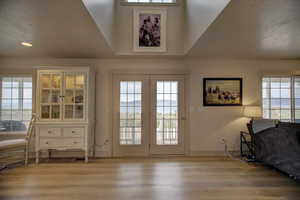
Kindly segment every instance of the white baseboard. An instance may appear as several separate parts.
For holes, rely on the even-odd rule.
[[[52,157],[54,158],[73,157],[84,157],[84,152],[82,151],[53,151],[52,153]],[[227,156],[224,151],[190,151],[190,154],[185,156]],[[95,151],[95,155],[90,154],[91,157],[100,158],[107,158],[112,157],[109,151],[100,150],[96,150],[98,151]],[[47,158],[48,157],[48,153],[44,151],[43,153],[42,151],[40,156],[43,158]],[[239,151],[231,151],[230,153],[234,156],[239,156]],[[30,158],[34,158],[35,157],[35,153],[34,152],[30,152]]]
[[[110,153],[108,151],[104,151],[98,150],[96,151],[95,152],[95,156],[96,158],[105,157],[111,157]]]
[[[190,154],[190,156],[229,156],[223,151],[191,151]],[[234,156],[239,156],[240,152],[238,151],[230,151],[229,153]]]
[[[190,156],[225,156],[227,155],[223,152],[225,151],[190,151]]]

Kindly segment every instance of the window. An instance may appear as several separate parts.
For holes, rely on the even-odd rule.
[[[141,121],[142,113],[142,81],[121,81],[120,84],[120,144],[123,145],[127,144],[140,145],[142,142],[142,119]]]
[[[178,88],[178,81],[157,81],[156,86],[156,144],[161,145],[177,145],[179,141],[178,142],[178,137],[179,133],[178,126],[179,119],[178,112],[179,109],[178,104],[179,93]]]
[[[0,132],[15,132],[22,131],[22,132],[26,131],[30,121],[32,113],[32,77],[8,76],[2,76],[0,79],[0,86],[1,90],[0,97],[1,95],[0,102]]]
[[[120,2],[124,3],[133,4],[137,4],[141,3],[142,4],[146,3],[147,5],[147,3],[154,4],[175,4],[176,2],[176,0],[123,0]]]
[[[300,77],[284,76],[286,77],[264,77],[262,81],[262,98],[263,118],[270,119],[277,119],[281,121],[291,121],[300,122]]]
[[[298,123],[300,123],[300,77],[296,77],[294,78],[293,91],[293,96],[294,96],[293,100],[294,116],[294,121]]]

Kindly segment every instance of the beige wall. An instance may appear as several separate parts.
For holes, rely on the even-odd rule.
[[[246,123],[249,119],[242,117],[242,107],[202,107],[202,78],[207,77],[243,77],[243,85],[244,105],[256,104],[260,104],[260,81],[263,74],[273,75],[276,74],[289,74],[300,69],[300,61],[280,61],[276,60],[272,61],[230,60],[191,60],[187,62],[190,70],[190,125],[191,141],[190,145],[191,153],[196,155],[210,153],[219,153],[225,149],[220,143],[221,138],[225,138],[228,142],[230,150],[238,151],[239,147],[239,131],[246,130]]]
[[[131,71],[141,73],[162,73],[186,70],[184,62],[182,59],[139,59],[103,60],[81,59],[29,59],[13,60],[9,59],[1,60],[0,58],[0,73],[15,73],[20,72],[22,73],[32,71],[32,68],[40,66],[90,66],[95,68],[96,74],[96,103],[95,107],[96,115],[96,148],[98,156],[110,156],[112,152],[112,140],[112,115],[111,111],[112,101],[112,78],[111,74],[114,72],[126,72]],[[105,146],[104,143],[108,143]]]
[[[188,110],[189,114],[189,133],[190,137],[189,141],[191,154],[197,155],[210,154],[221,154],[224,146],[220,144],[220,139],[225,138],[228,142],[231,150],[238,150],[239,146],[239,131],[244,130],[247,119],[242,117],[242,107],[202,107],[202,77],[242,77],[244,80],[244,104],[260,103],[260,79],[263,74],[288,74],[300,70],[300,61],[285,61],[275,60],[271,61],[239,60],[194,60],[172,59],[151,59],[111,59],[103,60],[81,59],[24,59],[20,60],[12,59],[0,59],[0,73],[7,73],[30,72],[34,66],[90,66],[94,67],[97,73],[96,78],[96,132],[97,156],[107,156],[111,155],[112,123],[111,117],[112,87],[112,72],[120,71],[148,73],[153,73],[190,72],[189,89],[187,96],[189,106]],[[108,141],[107,145],[103,145],[107,139]]]

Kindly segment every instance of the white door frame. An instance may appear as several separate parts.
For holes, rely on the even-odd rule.
[[[149,123],[145,119],[148,112],[147,106],[145,106],[149,104],[148,80],[147,76],[141,75],[119,75],[115,74],[117,75],[113,75],[113,156],[117,157],[122,156],[149,156],[149,146],[148,135],[150,135],[145,131],[149,131]],[[141,145],[120,145],[120,88],[120,81],[142,81],[142,100],[141,104],[142,108],[142,128]]]
[[[148,156],[161,154],[188,155],[189,153],[189,146],[188,119],[188,115],[186,111],[187,103],[187,95],[186,90],[188,82],[186,79],[187,78],[186,74],[182,73],[175,74],[171,73],[168,74],[164,72],[164,73],[151,74],[128,72],[116,72],[112,74],[112,97],[113,95],[112,110],[112,154],[114,157],[129,156]],[[155,97],[155,94],[153,94],[152,82],[154,82],[150,80],[177,80],[182,82],[184,84],[180,84],[179,92],[180,92],[179,96],[180,112],[179,116],[180,122],[180,132],[182,136],[180,140],[181,147],[172,149],[168,152],[162,148],[157,148],[154,150],[155,146],[150,152],[151,140],[154,141],[151,136],[155,133],[153,121],[153,112],[150,112],[150,109],[153,109],[154,104],[152,102]],[[126,81],[140,80],[143,81],[144,99],[142,104],[143,108],[142,119],[143,126],[142,130],[143,134],[142,144],[139,148],[137,145],[129,145],[123,148],[120,148],[119,139],[119,124],[120,120],[119,116],[120,98],[120,89],[119,82],[123,80]]]
[[[186,121],[185,105],[184,80],[185,80],[184,76],[180,75],[154,75],[150,77],[151,91],[150,95],[151,99],[150,106],[151,104],[150,115],[150,121],[151,119],[150,128],[150,154],[153,155],[185,155],[185,119]],[[157,116],[156,111],[156,81],[178,81],[178,145],[156,145],[156,126],[157,122],[156,117]]]

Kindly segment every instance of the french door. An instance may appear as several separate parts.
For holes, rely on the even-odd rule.
[[[114,156],[146,156],[158,154],[184,154],[184,92],[184,76],[174,75],[170,76],[162,75],[114,75],[113,88],[114,109],[113,114],[113,138],[114,143],[113,148]]]

